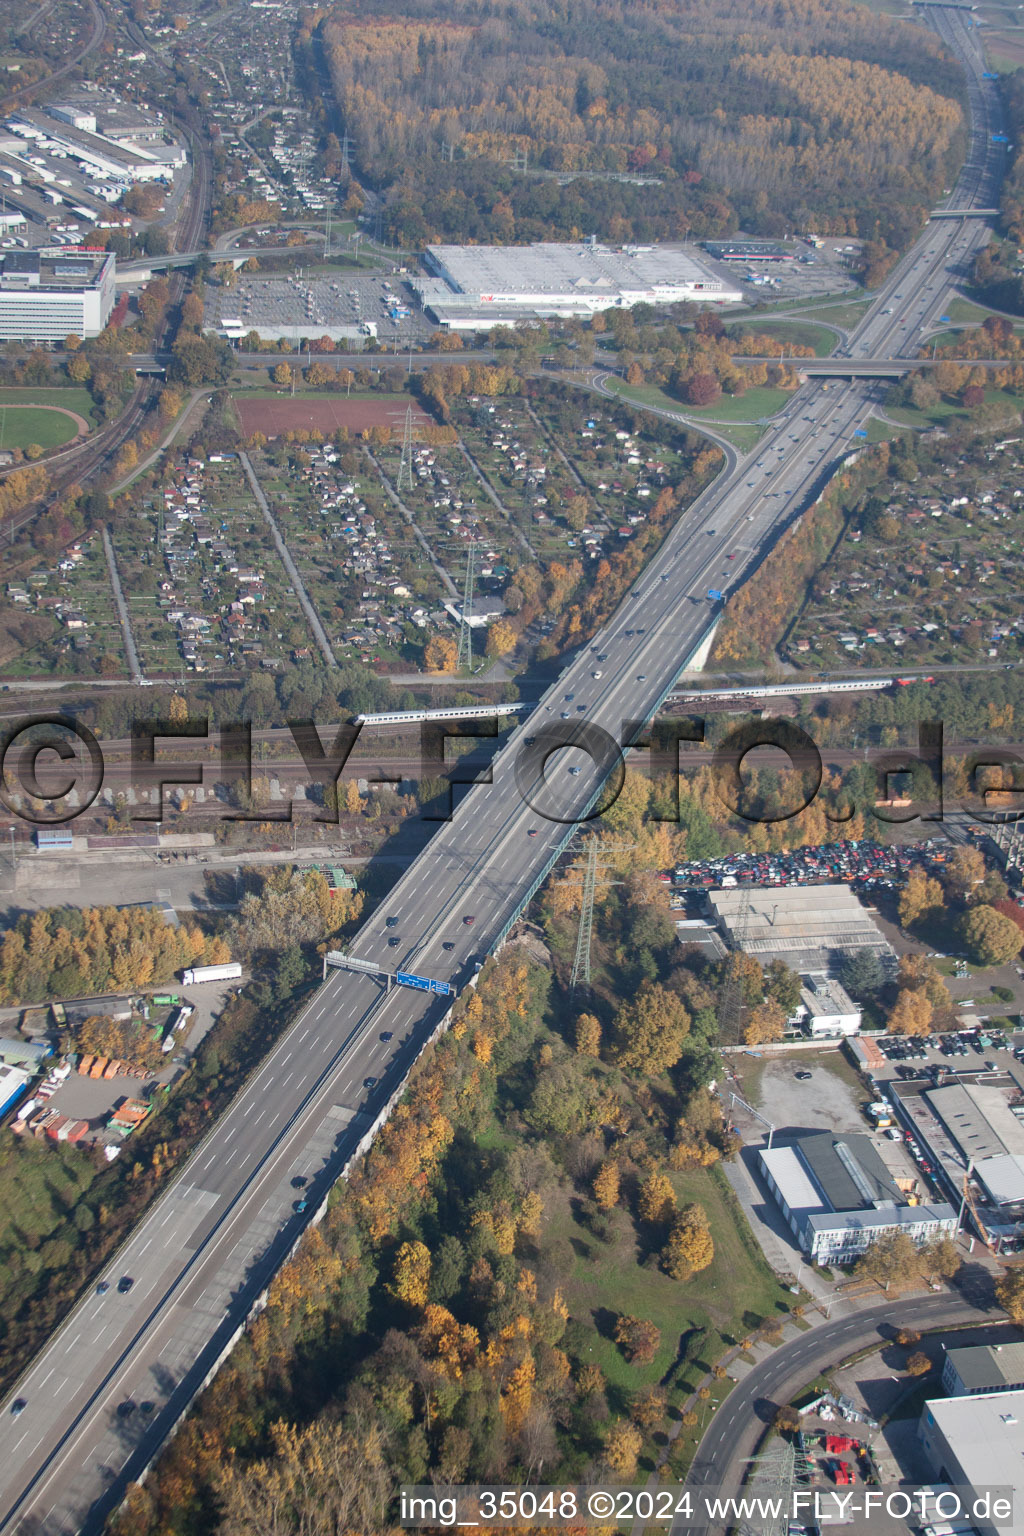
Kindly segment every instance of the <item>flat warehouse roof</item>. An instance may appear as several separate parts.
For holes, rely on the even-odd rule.
[[[692,254],[677,246],[633,246],[616,249],[600,245],[542,242],[527,246],[485,246],[433,245],[426,248],[433,264],[458,291],[470,296],[486,293],[499,293],[604,295],[680,285],[704,284],[713,289],[723,288],[722,280]]]
[[[759,1156],[762,1166],[770,1176],[790,1212],[797,1213],[821,1212],[827,1209],[820,1192],[812,1180],[794,1148],[790,1146],[779,1146],[760,1151]]]
[[[959,1146],[965,1157],[975,1160],[1011,1155],[1024,1156],[1024,1126],[1011,1111],[1007,1102],[1006,1090],[986,1085],[955,1085],[929,1091],[925,1096],[930,1106]]]
[[[1008,1487],[1019,1491],[1024,1450],[1024,1391],[1017,1390],[932,1400],[925,1402],[922,1416],[936,1425],[955,1456],[964,1474],[973,1487]],[[1016,1522],[1010,1529],[1020,1529]]]

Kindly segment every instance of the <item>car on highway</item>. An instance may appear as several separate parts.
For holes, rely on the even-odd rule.
[[[145,1401],[140,1404],[140,1412],[144,1415],[151,1415],[155,1410],[155,1403],[151,1401]]]
[[[534,827],[532,827],[527,830],[527,835],[530,837],[534,837],[537,835],[538,829]]]
[[[127,1276],[122,1276],[118,1283],[117,1288],[119,1294],[126,1294],[132,1289],[134,1282],[134,1278]]]
[[[570,711],[561,711],[561,719],[566,720],[570,719]]]
[[[364,1079],[363,1084],[364,1088],[371,1089],[377,1085],[379,1079],[375,1076],[369,1076]]]
[[[379,1038],[382,1043],[390,1043],[393,1039],[393,1031],[385,1031],[380,1034]]]
[[[116,1411],[119,1418],[123,1420],[129,1418],[134,1414],[136,1407],[135,1403],[130,1400],[125,1400],[119,1404]]]
[[[27,1401],[22,1398],[18,1398],[12,1404],[10,1412],[12,1417],[16,1418],[20,1416],[27,1406]]]
[[[292,1178],[291,1183],[293,1188],[300,1189],[306,1185],[308,1181],[306,1176],[298,1175]]]
[[[309,1205],[309,1202],[307,1198],[303,1198],[293,1203],[293,1210],[296,1214],[300,1214],[307,1210]]]
[[[641,681],[646,681],[647,674],[642,673],[637,675],[637,680],[643,682]]]
[[[110,1290],[110,1285],[108,1281],[103,1280],[98,1283],[96,1287],[96,1294],[100,1296],[104,1295]]]
[[[397,916],[389,916],[386,920],[386,927],[391,928],[397,926],[399,920]]]
[[[569,771],[570,775],[577,776],[582,772],[579,766],[574,765],[569,767]]]
[[[467,926],[472,926],[476,918],[472,915],[468,915],[463,917],[463,924]]]
[[[603,674],[601,670],[594,670],[592,673],[592,678],[596,680],[601,678]]]
[[[397,936],[388,937],[388,947],[394,948],[399,946],[401,942],[400,938]]]
[[[454,950],[454,942],[450,941],[444,941],[442,946],[443,951],[448,952]]]

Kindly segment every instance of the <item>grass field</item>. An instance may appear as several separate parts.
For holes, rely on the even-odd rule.
[[[988,309],[972,302],[961,298],[955,298],[948,305],[946,312],[953,322],[982,321],[992,312]]]
[[[886,407],[886,413],[894,421],[904,425],[919,428],[946,424],[952,419],[968,420],[971,414],[961,405],[941,400],[936,406],[926,412],[910,407]],[[1020,398],[998,389],[990,389],[985,392],[986,403],[998,402],[1006,407],[1007,418],[1006,425],[1010,425],[1021,404]]]
[[[77,424],[72,417],[57,409],[22,406],[4,410],[4,403],[0,400],[0,450],[19,448],[23,449],[34,444],[48,451],[57,448],[74,439],[78,432]]]
[[[839,339],[833,332],[810,321],[803,321],[796,319],[776,319],[770,316],[762,317],[763,322],[770,327],[769,334],[781,341],[803,346],[811,346],[818,357],[828,356],[834,351]],[[756,323],[751,323],[756,329]]]
[[[810,316],[819,311],[823,318],[843,327],[855,327],[864,316],[873,301],[866,299],[847,301],[829,301],[819,304],[808,303],[797,307],[800,314]]]
[[[95,426],[94,405],[88,390],[83,387],[71,386],[66,388],[56,387],[0,387],[0,404],[54,406],[74,412]]]
[[[616,1222],[612,1242],[600,1243],[566,1211],[553,1216],[547,1235],[567,1237],[575,1253],[562,1287],[572,1315],[595,1322],[594,1361],[605,1374],[612,1411],[619,1412],[628,1394],[661,1380],[683,1350],[688,1363],[677,1375],[672,1392],[692,1390],[726,1349],[755,1331],[763,1320],[785,1316],[791,1297],[770,1272],[721,1170],[669,1174],[680,1206],[696,1201],[706,1210],[714,1238],[715,1256],[710,1267],[683,1285],[653,1267],[638,1266],[632,1225],[623,1212]],[[654,1322],[661,1332],[661,1344],[653,1361],[645,1367],[628,1363],[613,1337],[614,1317],[621,1312]]]
[[[655,386],[631,386],[618,379],[609,378],[609,385],[623,400],[635,405],[654,407],[692,417],[695,426],[699,426],[701,417],[720,435],[742,452],[754,447],[765,429],[757,423],[735,422],[722,423],[715,415],[716,406],[700,411],[685,406]],[[749,399],[758,394],[770,394],[783,392],[750,390],[743,398]]]

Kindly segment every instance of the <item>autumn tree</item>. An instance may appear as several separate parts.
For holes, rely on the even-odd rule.
[[[489,658],[502,658],[510,654],[514,651],[518,641],[518,637],[513,625],[506,620],[498,618],[487,629],[486,653]]]
[[[457,670],[457,647],[453,639],[448,634],[438,633],[429,638],[424,651],[424,665],[427,671],[451,674]]]
[[[595,1202],[601,1210],[609,1210],[618,1204],[620,1193],[620,1178],[618,1165],[610,1159],[602,1163],[593,1181],[593,1193]]]
[[[294,377],[290,363],[283,361],[275,366],[271,372],[272,382],[279,387],[291,387]]]
[[[787,1016],[775,998],[768,998],[750,1011],[745,1024],[744,1037],[746,1043],[752,1045],[782,1040]]]
[[[635,1478],[640,1454],[643,1444],[643,1435],[636,1425],[620,1421],[611,1428],[605,1445],[604,1458],[608,1467],[622,1483],[629,1483]]]
[[[908,1358],[906,1362],[906,1371],[912,1376],[922,1376],[930,1372],[932,1368],[931,1362],[927,1354],[922,1351],[915,1351]]]
[[[714,1257],[714,1245],[708,1218],[702,1206],[694,1203],[683,1208],[674,1221],[667,1241],[661,1253],[661,1268],[674,1279],[684,1281],[711,1265]]]
[[[871,1279],[884,1286],[887,1292],[894,1284],[898,1289],[911,1284],[919,1278],[921,1269],[919,1252],[911,1237],[905,1232],[898,1231],[884,1234],[875,1239],[856,1263],[855,1272],[859,1277]]]
[[[946,983],[930,958],[919,953],[906,953],[899,959],[899,986],[903,989],[921,992],[935,1010],[944,1010],[951,1006],[951,996]]]
[[[995,1287],[997,1300],[1012,1322],[1019,1327],[1024,1327],[1024,1269],[1010,1269],[1000,1278]]]
[[[888,1029],[891,1033],[914,1036],[923,1036],[928,1034],[931,1026],[934,1010],[926,994],[922,991],[903,988],[899,992],[888,1019]]]
[[[675,1213],[676,1201],[674,1189],[669,1179],[662,1173],[655,1171],[648,1175],[641,1184],[638,1199],[638,1212],[643,1221],[653,1224],[660,1224],[668,1221]]]
[[[431,1257],[429,1249],[421,1242],[404,1242],[399,1248],[395,1258],[393,1279],[390,1288],[391,1292],[396,1298],[412,1308],[423,1309],[429,1300],[429,1286],[431,1271]]]
[[[620,1345],[628,1361],[633,1364],[649,1364],[654,1358],[661,1343],[661,1332],[653,1322],[622,1313],[616,1320],[614,1336],[616,1343]]]
[[[1006,964],[1018,954],[1021,948],[1022,934],[1016,924],[987,904],[982,904],[966,912],[961,920],[960,931],[964,942],[972,958],[979,964],[985,966]]]
[[[960,900],[967,900],[976,886],[984,881],[986,873],[985,858],[978,848],[967,845],[955,847],[943,870],[943,879],[951,895]]]
[[[624,1003],[616,1013],[613,1025],[614,1038],[612,1052],[615,1062],[626,1071],[641,1072],[650,1076],[659,1076],[674,1066],[681,1056],[690,1025],[689,1016],[677,996],[659,984],[644,980],[634,998]]]
[[[575,1034],[575,1047],[578,1054],[594,1057],[600,1057],[601,1035],[601,1027],[597,1018],[592,1013],[583,1013],[576,1019]]]
[[[909,928],[918,922],[931,911],[941,909],[944,900],[941,886],[938,881],[926,875],[921,870],[912,870],[901,891],[898,903],[898,913],[901,926]]]

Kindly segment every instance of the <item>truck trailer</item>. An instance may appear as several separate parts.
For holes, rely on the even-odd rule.
[[[237,979],[242,976],[242,966],[235,962],[192,968],[184,970],[182,974],[182,984],[187,986],[209,982]]]

